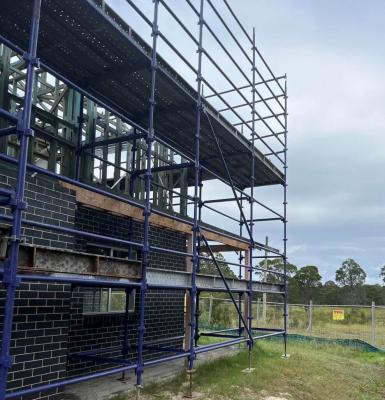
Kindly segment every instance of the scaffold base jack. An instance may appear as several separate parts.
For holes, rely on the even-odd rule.
[[[188,381],[188,392],[185,396],[184,394],[184,398],[192,399],[194,398],[192,389],[193,381],[193,374],[194,374],[196,370],[194,369],[189,369],[185,372],[187,373]]]
[[[242,370],[241,372],[244,373],[251,373],[256,369],[251,367],[251,350],[249,350],[248,355],[248,366],[247,368]]]
[[[251,373],[256,370],[254,369],[256,368],[251,368],[247,367],[249,368],[244,369],[240,372],[244,373],[248,374],[246,373]]]
[[[137,385],[135,386],[136,390],[136,394],[135,396],[136,400],[139,400],[141,396],[141,391],[143,388],[143,386],[141,385]]]

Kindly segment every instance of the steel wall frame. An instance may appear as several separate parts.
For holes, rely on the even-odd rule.
[[[152,29],[152,45],[150,69],[151,75],[148,112],[149,128],[144,129],[118,112],[46,66],[43,67],[68,85],[99,104],[139,130],[139,135],[146,140],[146,169],[135,173],[144,174],[145,186],[145,205],[79,181],[81,142],[81,120],[79,120],[75,179],[62,176],[27,163],[29,137],[34,133],[31,124],[32,99],[35,70],[39,65],[37,53],[41,0],[33,0],[29,45],[25,53],[14,44],[1,37],[1,41],[16,52],[22,53],[27,66],[26,86],[22,111],[16,116],[0,107],[0,116],[16,126],[0,130],[0,137],[17,132],[20,142],[20,148],[17,160],[5,155],[0,155],[1,159],[17,166],[17,181],[15,190],[0,189],[1,205],[9,205],[13,216],[0,215],[0,219],[10,222],[12,231],[9,257],[3,264],[2,281],[6,291],[6,298],[0,357],[0,398],[8,399],[135,369],[137,389],[141,389],[143,367],[181,358],[188,358],[188,371],[192,372],[196,355],[208,351],[245,342],[248,346],[250,367],[254,340],[277,335],[284,336],[284,353],[286,357],[288,322],[287,292],[288,288],[287,275],[287,91],[286,76],[276,77],[256,47],[254,28],[252,36],[248,34],[226,0],[222,0],[251,45],[252,57],[247,54],[210,0],[200,0],[199,11],[194,7],[190,0],[186,0],[198,18],[199,30],[199,40],[195,38],[163,0],[153,0],[154,6],[153,22],[149,21],[141,11],[131,0],[126,0]],[[141,248],[143,253],[143,271],[140,283],[127,282],[120,285],[128,291],[135,287],[140,287],[140,298],[137,352],[137,361],[129,365],[126,360],[114,359],[108,360],[120,366],[109,370],[6,393],[7,374],[12,364],[10,350],[15,292],[21,280],[45,280],[66,282],[65,278],[58,277],[22,276],[17,273],[22,224],[27,224],[93,238]],[[171,145],[156,136],[154,121],[156,105],[157,43],[159,38],[163,39],[174,51],[196,74],[197,87],[195,149],[194,158],[180,154],[186,162],[170,167],[176,169],[194,165],[194,195],[189,197],[193,202],[193,221],[152,209],[150,200],[152,173],[156,171],[151,165],[152,146],[155,140],[173,149]],[[22,218],[22,214],[26,207],[24,192],[27,169],[65,181],[141,208],[144,216],[144,236],[142,242],[116,239],[106,236],[87,233],[78,230],[29,221]],[[151,250],[168,252],[188,256],[192,258],[191,285],[179,289],[190,292],[190,341],[188,351],[160,347],[156,350],[170,351],[176,354],[149,361],[144,361],[143,350],[149,347],[144,343],[145,321],[144,305],[148,287],[146,274],[149,263],[148,257]],[[230,173],[227,180],[222,179],[202,165],[200,155],[201,138],[200,131],[202,112],[211,121],[205,110],[202,88],[204,82],[214,93],[204,98],[216,96],[226,105],[227,109],[235,114],[244,126],[250,128],[251,138],[250,147],[251,159],[250,194],[233,186]],[[230,263],[216,259],[207,240],[201,232],[202,192],[201,170],[207,171],[233,189],[234,198],[212,200],[205,203],[236,201],[240,212],[240,233],[244,224],[249,234],[249,249],[246,255],[239,254],[239,263]],[[199,291],[196,284],[196,275],[199,270],[199,263],[201,259],[213,260],[239,315],[238,336],[214,332],[205,335],[232,338],[226,342],[203,346],[195,346],[200,335],[198,326],[199,304]],[[254,337],[253,332],[259,329],[252,326],[253,271],[266,271],[253,265],[253,259],[266,257],[252,256],[255,249],[270,252],[269,257],[283,258],[284,273],[274,272],[284,279],[284,329]],[[216,63],[203,46],[204,28],[216,38],[215,34],[204,18],[204,2],[208,3],[245,55],[251,65],[252,79],[241,70],[249,85],[238,88]],[[254,198],[255,179],[254,172],[254,148],[257,140],[265,144],[283,165],[283,216]],[[189,224],[192,228],[192,252],[181,252],[151,245],[149,240],[150,216],[152,212]],[[198,60],[196,69],[184,58],[158,28],[159,5],[165,8],[197,45]],[[247,269],[248,289],[242,294],[247,296],[247,315],[241,314],[241,292],[237,303],[220,269],[219,263],[225,263],[239,267],[239,276],[242,277],[242,268]],[[283,223],[283,253],[254,240],[254,224],[261,221],[279,221]],[[231,85],[232,89],[217,92],[202,74],[202,60],[206,56]],[[258,135],[256,127],[257,120],[265,123],[267,118],[275,118],[283,128],[284,132],[276,132],[267,126],[272,135]],[[245,100],[244,104],[232,106],[223,98],[223,93],[236,92]],[[278,217],[254,219],[255,203]],[[250,106],[252,119],[246,122],[234,109]],[[264,140],[269,137],[275,138],[284,149],[277,151],[272,149]],[[257,57],[265,66],[272,78],[265,79],[256,66]],[[272,113],[263,117],[256,111],[256,104],[263,102]],[[276,114],[266,103],[273,99],[283,108],[283,113]],[[262,97],[256,87],[262,84],[266,86],[271,96],[267,98]],[[251,103],[240,91],[249,86],[253,97]],[[247,200],[249,204],[249,220],[244,216],[242,200]],[[210,257],[200,255],[201,239],[208,249]],[[275,83],[281,91],[277,96],[268,84]],[[218,154],[227,168],[219,143],[216,139]],[[229,52],[224,48],[231,61],[239,67]],[[93,357],[98,361],[98,356],[90,354],[82,356]],[[284,88],[280,83],[280,79],[285,79]],[[256,82],[256,73],[262,81]],[[126,136],[116,140],[127,141]],[[127,350],[126,330],[124,344]],[[279,116],[284,116],[284,122],[280,121]],[[278,100],[283,97],[284,105]],[[277,154],[285,155],[282,160]],[[100,280],[99,285],[108,281]]]

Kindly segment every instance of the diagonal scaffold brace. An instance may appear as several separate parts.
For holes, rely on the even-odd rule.
[[[243,208],[239,199],[229,170],[221,147],[218,139],[214,129],[211,122],[210,118],[205,109],[202,109],[208,121],[210,128],[211,133],[215,143],[217,149],[226,172],[233,194],[235,200],[239,209],[242,221],[246,228],[251,242],[252,246],[254,246],[254,241],[252,233],[249,225],[244,213]],[[253,202],[253,199],[251,197],[250,202]]]
[[[223,274],[223,273],[219,265],[209,244],[207,240],[201,231],[201,239],[202,239],[217,270],[222,280],[231,299],[231,300],[235,307],[239,317],[241,320],[243,324],[245,330],[247,334],[248,340],[251,343],[253,343],[253,339],[252,334],[245,319],[239,306],[236,299],[234,297],[233,293],[232,293],[227,281]]]
[[[240,212],[241,219],[246,228],[250,241],[250,257],[249,264],[250,264],[252,260],[251,252],[255,245],[253,234],[253,219],[252,214],[254,200],[253,193],[253,182],[251,186],[251,195],[249,199],[251,216],[249,225],[244,213],[241,202],[237,195],[237,193],[220,144],[212,124],[209,116],[204,109],[204,114],[205,114],[209,124],[211,133],[227,175],[233,194]],[[249,265],[248,274],[249,272],[248,283],[248,315],[247,317],[248,323],[245,323],[242,315],[242,321],[248,334],[248,366],[247,370],[251,372],[251,352],[254,342],[251,334],[252,318],[252,288],[251,284],[252,278],[252,267]],[[241,315],[239,308],[231,294],[231,299],[236,307],[238,314]],[[254,175],[254,163],[252,162],[252,177]],[[227,282],[224,283],[229,292]],[[254,156],[252,153],[252,160],[254,162]],[[222,275],[220,270],[220,274]]]

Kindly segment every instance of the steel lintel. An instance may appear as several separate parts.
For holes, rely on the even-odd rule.
[[[149,286],[154,285],[165,284],[171,287],[190,287],[191,275],[189,272],[164,270],[149,268],[148,271],[148,280]],[[197,289],[201,291],[228,291],[225,284],[221,277],[212,275],[196,274],[196,281]],[[265,292],[281,294],[283,289],[283,285],[256,281],[253,281],[252,288],[253,292]],[[231,292],[248,292],[248,282],[247,280],[235,278],[231,279],[227,278],[226,282]]]

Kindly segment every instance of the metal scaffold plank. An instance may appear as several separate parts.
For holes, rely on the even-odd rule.
[[[143,114],[143,107],[148,97],[149,64],[151,59],[151,48],[127,25],[122,22],[118,24],[114,12],[106,5],[104,11],[92,1],[46,0],[42,8],[40,55],[42,62],[76,84],[82,86],[87,82],[87,90],[132,121],[134,115],[144,115],[140,121],[135,121],[144,129],[148,128],[147,114]],[[160,112],[157,116],[157,134],[183,152],[194,147],[194,123],[190,122],[191,111],[195,106],[196,91],[159,56],[157,84],[161,91],[156,102],[160,110],[174,109],[171,119],[167,112]],[[245,165],[244,153],[249,151],[249,141],[209,104],[205,102],[205,107],[211,118],[225,145],[224,152],[233,153],[231,171],[235,184],[242,189],[250,184],[247,178],[250,165]],[[0,16],[1,35],[25,49],[28,29],[25,29],[30,11],[30,2],[25,0],[18,2],[6,0],[2,3],[2,12]],[[282,172],[255,148],[254,154],[255,162],[256,184],[281,183],[283,178]],[[202,158],[205,166],[225,178],[220,159],[216,155],[215,147],[210,134],[210,127],[206,124],[202,124],[201,130],[202,142],[206,144],[202,150]],[[212,177],[203,170],[202,180]],[[93,34],[93,27],[98,34]],[[63,14],[70,17],[61,18]]]

